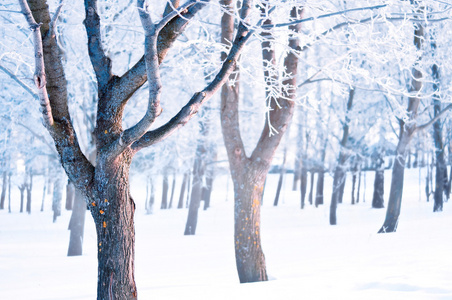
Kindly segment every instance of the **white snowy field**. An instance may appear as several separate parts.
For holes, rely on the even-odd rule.
[[[287,176],[278,207],[272,207],[278,175],[269,175],[262,211],[262,241],[270,282],[239,284],[235,268],[233,237],[233,200],[232,185],[225,175],[216,178],[211,207],[208,211],[200,211],[196,236],[183,236],[187,209],[159,210],[160,202],[156,203],[153,215],[146,215],[144,210],[145,186],[142,180],[132,178],[132,193],[137,204],[136,218],[136,280],[140,299],[178,300],[183,299],[372,299],[452,299],[452,220],[451,203],[445,203],[443,213],[432,213],[432,202],[425,202],[423,173],[421,188],[417,170],[408,170],[402,207],[402,212],[397,233],[376,234],[383,222],[385,210],[370,209],[374,173],[367,173],[365,203],[362,194],[359,205],[350,205],[350,176],[348,179],[343,203],[338,208],[338,226],[328,225],[329,203],[331,195],[331,176],[326,177],[325,204],[318,208],[309,205],[303,210],[299,209],[299,194],[291,191],[292,175]],[[0,211],[0,300],[70,300],[95,299],[97,271],[95,231],[91,217],[87,215],[83,257],[67,257],[69,211],[64,211],[56,224],[52,223],[51,203],[48,197],[44,213],[39,211],[41,195],[38,177],[34,185],[36,189],[32,214],[19,214],[18,191],[13,192],[12,214],[6,210]],[[390,172],[386,172],[386,199],[389,192]],[[177,202],[180,185],[178,181],[175,196]]]

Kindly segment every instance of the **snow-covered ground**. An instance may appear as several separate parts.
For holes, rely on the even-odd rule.
[[[233,194],[225,176],[216,177],[211,209],[199,213],[197,236],[183,236],[187,210],[159,210],[160,203],[156,203],[154,215],[146,215],[144,211],[145,186],[142,180],[132,178],[132,193],[137,204],[136,221],[136,278],[139,299],[206,299],[408,299],[452,299],[452,220],[451,203],[446,203],[442,213],[432,213],[432,203],[425,202],[423,174],[420,188],[417,170],[408,170],[398,232],[391,234],[376,234],[383,222],[385,210],[370,209],[374,173],[367,173],[365,202],[352,206],[350,202],[350,178],[345,192],[344,201],[338,208],[338,225],[333,227],[328,224],[331,178],[327,175],[325,205],[318,208],[307,205],[304,210],[299,209],[299,194],[291,191],[291,174],[286,177],[284,190],[278,207],[272,207],[278,175],[269,175],[262,213],[262,243],[267,263],[267,270],[271,280],[263,283],[239,284],[235,268],[233,241]],[[0,210],[0,300],[68,300],[95,299],[97,272],[95,231],[91,217],[87,216],[83,257],[66,257],[69,234],[67,227],[71,212],[65,211],[56,223],[52,223],[51,202],[48,198],[45,212],[39,212],[41,192],[37,190],[32,215],[18,213],[18,196],[14,190],[12,213]],[[390,172],[386,172],[386,196],[389,191]],[[178,199],[178,188],[174,198]],[[39,178],[34,186],[39,186]]]

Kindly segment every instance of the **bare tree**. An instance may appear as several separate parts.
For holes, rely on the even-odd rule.
[[[91,164],[81,151],[68,107],[67,85],[63,65],[54,30],[60,7],[51,19],[46,0],[19,0],[22,11],[33,34],[35,57],[35,83],[38,90],[44,124],[53,139],[62,164],[70,180],[79,191],[83,193],[94,220],[98,239],[98,299],[137,299],[137,292],[134,277],[134,218],[135,204],[130,195],[129,180],[129,168],[133,157],[139,150],[153,145],[163,140],[185,124],[196,114],[202,104],[210,98],[224,83],[233,69],[242,48],[251,35],[247,26],[242,24],[226,59],[212,82],[199,92],[195,93],[173,118],[160,127],[149,131],[150,127],[162,111],[160,104],[161,84],[159,66],[174,42],[197,12],[203,8],[208,1],[189,1],[179,7],[179,1],[175,0],[168,6],[162,19],[155,24],[151,18],[148,5],[142,0],[137,1],[138,10],[145,34],[145,55],[122,76],[117,76],[112,73],[112,61],[102,47],[101,29],[96,0],[85,0],[85,18],[84,23],[88,38],[88,51],[97,81],[97,108],[95,137],[97,150],[96,165]],[[122,124],[124,108],[131,96],[148,80],[149,99],[145,116],[133,126],[124,130]],[[249,1],[243,1],[244,7],[249,6]]]

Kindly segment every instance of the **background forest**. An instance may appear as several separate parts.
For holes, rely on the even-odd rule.
[[[452,3],[446,0],[406,1],[300,1],[139,1],[89,0],[82,1],[4,0],[0,7],[0,299],[93,299],[97,289],[97,299],[136,299],[137,289],[141,299],[301,299],[328,299],[332,297],[358,299],[450,299],[452,295],[452,217],[449,207],[452,182],[452,136],[451,101],[452,61],[449,48],[452,43]],[[42,39],[44,73],[39,73],[37,41]],[[118,252],[107,244],[122,245],[131,253]],[[119,215],[126,215],[132,224],[123,225]],[[27,8],[35,19],[23,18]],[[59,71],[64,81],[53,81]]]

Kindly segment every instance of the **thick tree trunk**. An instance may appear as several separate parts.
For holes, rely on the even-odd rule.
[[[234,173],[233,178],[235,199],[234,212],[235,218],[234,233],[236,262],[239,278],[241,283],[262,281],[268,280],[264,254],[262,250],[260,235],[260,203],[264,186],[265,176],[269,170],[256,170],[256,168],[249,163],[240,171],[236,169],[233,171],[238,171],[242,174]]]
[[[77,256],[82,255],[83,249],[84,226],[85,222],[85,218],[87,207],[86,201],[81,193],[77,190],[75,190],[74,193],[73,205],[71,217],[68,228],[70,231],[70,238],[67,256]]]
[[[135,232],[134,227],[134,220],[135,204],[130,195],[129,179],[129,169],[132,156],[126,151],[113,161],[110,161],[101,154],[98,158],[94,184],[95,189],[94,198],[89,206],[96,225],[98,244],[98,300],[117,299],[126,299],[130,300],[138,298],[134,277]]]

